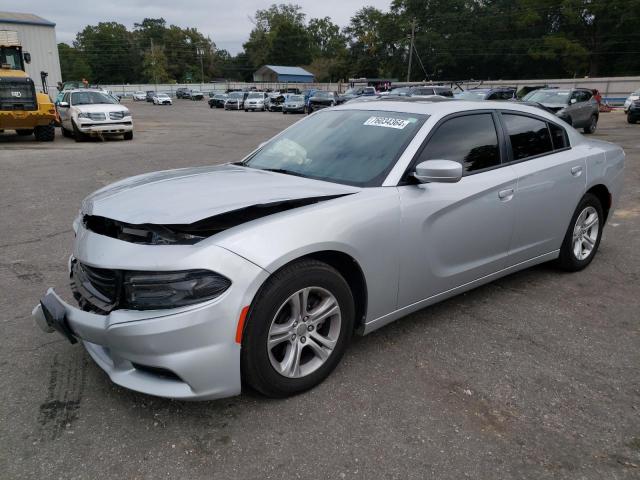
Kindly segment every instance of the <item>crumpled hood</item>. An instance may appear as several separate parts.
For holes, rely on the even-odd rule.
[[[251,206],[288,200],[347,194],[359,191],[358,187],[343,185],[227,164],[227,165],[188,168],[156,172],[128,178],[102,188],[86,198],[82,204],[82,214],[99,216],[132,224],[189,224],[216,215]]]

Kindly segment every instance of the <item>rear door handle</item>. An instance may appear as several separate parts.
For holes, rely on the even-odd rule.
[[[500,200],[504,201],[508,201],[512,198],[514,193],[514,189],[513,188],[509,188],[509,189],[502,190],[498,192],[498,196]]]
[[[571,174],[576,177],[577,177],[581,175],[583,171],[583,167],[581,166],[575,166],[571,168]]]

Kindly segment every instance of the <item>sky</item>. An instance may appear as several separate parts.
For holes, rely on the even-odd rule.
[[[131,28],[135,22],[140,22],[145,18],[164,18],[168,25],[172,24],[182,27],[195,27],[214,41],[218,49],[226,49],[233,55],[242,50],[242,44],[246,41],[253,26],[250,20],[253,16],[256,10],[268,8],[272,3],[295,3],[300,5],[309,18],[330,16],[334,22],[342,27],[347,25],[351,16],[358,10],[366,6],[371,6],[387,11],[392,0],[290,0],[273,0],[269,1],[247,0],[114,0],[82,1],[21,0],[17,2],[2,0],[0,4],[0,11],[12,11],[35,14],[55,23],[58,42],[71,43],[77,33],[87,25],[94,25],[102,21],[115,21]]]

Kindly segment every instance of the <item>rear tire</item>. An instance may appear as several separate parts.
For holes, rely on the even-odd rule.
[[[132,140],[133,138],[133,131],[129,131],[131,132],[126,132],[123,134],[124,140]]]
[[[28,136],[33,134],[34,133],[34,129],[20,129],[16,131],[19,136]]]
[[[572,272],[578,271],[587,267],[596,255],[602,235],[604,224],[604,216],[602,206],[599,199],[591,193],[587,193],[581,199],[573,215],[562,244],[557,262],[558,266],[564,270]]]
[[[593,134],[596,130],[597,126],[598,118],[596,115],[592,115],[589,122],[589,125],[583,128],[583,132],[586,134]]]
[[[629,114],[627,114],[627,122],[630,124],[635,124],[637,120]]]
[[[54,141],[55,137],[55,127],[52,125],[47,125],[45,126],[41,126],[35,127],[34,131],[35,139],[40,142],[45,142]]]
[[[354,300],[348,284],[338,272],[327,264],[314,260],[302,260],[285,267],[271,276],[259,291],[250,308],[243,333],[241,353],[241,370],[244,383],[268,397],[285,397],[305,391],[321,383],[335,368],[346,350],[353,331],[355,312]],[[286,358],[295,359],[294,351],[299,353],[289,369]],[[303,291],[310,292],[307,297],[298,295]],[[277,338],[276,343],[270,347],[269,342]],[[320,308],[326,301],[327,309]],[[296,303],[293,299],[305,299]],[[295,330],[297,334],[292,334],[289,329]],[[332,305],[338,305],[334,312]],[[325,313],[333,310],[331,316]],[[283,367],[280,372],[276,366]]]

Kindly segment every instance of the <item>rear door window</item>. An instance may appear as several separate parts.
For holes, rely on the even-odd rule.
[[[502,118],[504,123],[510,140],[513,156],[513,160],[520,160],[548,153],[554,150],[547,122],[527,116],[507,113],[503,113]]]
[[[460,116],[447,120],[439,126],[420,155],[418,163],[426,160],[441,159],[456,161],[462,164],[465,172],[472,172],[497,166],[501,162],[498,138],[492,114],[487,113]]]
[[[564,128],[552,123],[548,123],[554,150],[559,150],[570,147],[567,134]]]

